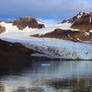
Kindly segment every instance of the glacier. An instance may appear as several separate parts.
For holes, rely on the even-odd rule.
[[[31,35],[36,34],[44,34],[50,32],[52,32],[55,28],[70,29],[71,23],[64,23],[58,24],[48,25],[44,25],[47,27],[40,29],[34,29],[26,27],[25,29],[21,30],[20,30],[15,26],[11,24],[13,23],[9,23],[1,22],[0,25],[5,27],[6,29],[6,31],[4,33],[0,34],[0,39],[15,43],[15,42],[19,42],[20,43],[28,48],[35,50],[48,55],[53,56],[56,58],[74,59],[92,59],[92,44],[87,42],[75,42],[64,40],[52,38],[43,38],[35,37],[31,37]]]

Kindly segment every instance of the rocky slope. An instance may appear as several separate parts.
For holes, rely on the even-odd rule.
[[[64,20],[60,23],[66,23],[66,22],[70,23],[74,23],[74,22],[79,20],[83,15],[88,14],[84,12],[79,12],[77,15],[72,18],[65,20]]]
[[[6,32],[5,31],[5,27],[1,26],[0,27],[0,33]]]
[[[92,12],[88,13],[84,12],[81,12],[75,16],[74,17],[67,20],[65,20],[61,23],[67,23],[65,22],[69,23],[73,23],[72,24],[71,28],[76,29],[78,29],[82,31],[88,31],[92,30]]]
[[[75,29],[78,29],[84,31],[88,31],[92,30],[92,13],[83,13],[83,14],[79,19],[75,21],[71,27]]]
[[[19,29],[17,30],[22,30],[26,28],[26,27],[34,29],[34,28],[37,29],[44,28],[45,26],[45,25],[37,21],[35,18],[31,17],[24,17],[17,19],[13,21],[2,21],[0,22],[0,26],[2,26],[2,22],[4,22],[6,24],[11,24],[12,27],[16,27],[15,26]],[[0,30],[2,30],[1,27]],[[5,29],[4,28],[4,30],[5,30]]]
[[[66,40],[77,41],[91,41],[92,39],[92,33],[91,32],[87,32],[75,31],[69,30],[59,29],[55,29],[55,30],[49,33],[47,33],[43,35],[41,35],[37,34],[32,36],[37,37],[41,37],[54,38]]]
[[[64,20],[61,24],[71,23],[71,27],[67,29],[61,28],[63,27],[59,28],[53,29],[53,31],[43,34],[36,34],[32,36],[37,37],[43,37],[52,38],[56,38],[65,40],[78,41],[92,41],[92,30],[91,32],[92,28],[92,13],[90,13],[80,12],[80,13],[73,17],[73,18],[66,20]],[[58,26],[60,24],[59,22]]]
[[[13,20],[13,25],[15,25],[21,30],[22,30],[28,26],[30,29],[30,27],[33,28],[40,28],[38,29],[45,27],[44,24],[39,24],[35,18],[31,17],[24,17],[19,19],[18,19],[14,21]]]

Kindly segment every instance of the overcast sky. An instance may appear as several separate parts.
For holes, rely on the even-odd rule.
[[[38,18],[47,19],[52,19],[61,20],[69,18],[77,14],[78,12],[83,11],[90,11],[91,13],[92,9],[92,1],[90,0],[0,0],[0,16],[3,17],[16,17],[29,16],[33,16]]]

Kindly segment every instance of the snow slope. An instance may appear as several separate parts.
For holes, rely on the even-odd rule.
[[[74,59],[92,59],[92,44],[86,43],[81,43],[68,41],[56,39],[46,38],[40,38],[30,37],[31,34],[38,34],[36,33],[44,34],[48,32],[50,32],[54,30],[52,29],[58,28],[69,29],[69,28],[71,24],[62,24],[50,25],[46,25],[46,28],[39,29],[35,29],[29,28],[28,27],[21,31],[20,29],[19,31],[17,27],[12,25],[11,23],[7,24],[3,22],[1,22],[0,25],[5,26],[6,28],[6,32],[1,34],[0,35],[0,39],[1,39],[11,42],[18,42],[22,44],[28,48],[29,48],[45,53],[45,54],[53,56],[57,58],[61,58]]]

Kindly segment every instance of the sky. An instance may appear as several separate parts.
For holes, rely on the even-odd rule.
[[[67,19],[72,17],[76,15],[77,13],[82,11],[83,12],[91,12],[92,10],[92,0],[0,0],[0,18],[9,18],[7,19],[14,18],[28,16],[32,16],[42,20],[46,22],[52,23],[53,21],[53,23],[59,21],[61,22],[63,19]]]

